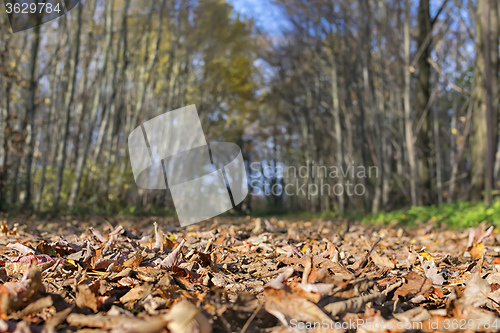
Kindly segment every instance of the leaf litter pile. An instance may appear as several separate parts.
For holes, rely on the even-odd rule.
[[[115,219],[41,221],[9,220],[0,224],[0,332],[278,332],[339,332],[468,331],[494,332],[500,330],[500,237],[494,229],[483,224],[468,230],[448,230],[428,225],[410,228],[345,223],[341,221],[315,221],[220,218],[183,228],[168,219]]]

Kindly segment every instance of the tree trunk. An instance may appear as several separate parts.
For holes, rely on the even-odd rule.
[[[0,151],[0,211],[8,210],[7,199],[7,183],[8,165],[9,135],[10,129],[8,117],[10,112],[10,99],[9,97],[11,88],[11,84],[2,79],[0,82],[0,104],[0,145],[1,143]],[[5,68],[7,68],[7,60],[6,58],[8,46],[7,37],[6,39],[7,34],[1,33],[0,36],[0,66],[2,69],[2,75],[5,75]],[[6,30],[6,18],[0,18],[0,22]]]
[[[25,194],[23,205],[23,209],[30,209],[32,204],[32,168],[34,151],[35,135],[34,131],[35,123],[36,93],[38,85],[38,80],[36,71],[40,41],[40,26],[36,26],[33,30],[33,33],[31,45],[31,53],[29,65],[29,80],[28,93],[26,99],[27,138],[26,145],[27,149],[26,153],[25,172],[24,178]]]
[[[417,64],[418,70],[416,99],[415,103],[416,119],[422,125],[417,134],[416,143],[420,185],[419,191],[420,203],[426,205],[432,203],[432,191],[430,171],[430,141],[429,137],[430,99],[430,65],[427,59],[430,55],[431,34],[432,32],[429,0],[420,0],[418,10],[418,36],[417,40],[418,58]]]
[[[442,172],[441,153],[440,140],[439,115],[437,109],[432,109],[433,119],[433,131],[435,151],[436,161],[436,187],[437,194],[438,204],[441,205],[443,201],[442,182]]]
[[[495,0],[484,0],[484,9],[482,21],[484,25],[484,61],[485,63],[484,82],[486,94],[486,122],[487,126],[486,130],[487,144],[486,169],[485,182],[485,201],[489,203],[492,198],[492,192],[495,188],[493,180],[494,156],[494,144],[497,139],[497,130],[498,128],[496,120],[497,119],[496,112],[498,108],[498,102],[494,108],[493,103],[498,93],[498,40],[499,36],[498,34],[497,13],[497,8],[494,4]]]
[[[162,37],[162,31],[165,6],[166,6],[166,0],[164,0],[161,7],[160,12],[159,29],[156,41],[156,44],[154,52],[148,56],[148,52],[145,53],[144,62],[140,69],[140,75],[137,89],[138,93],[137,103],[132,117],[130,121],[127,125],[127,133],[130,133],[137,124],[140,114],[142,110],[147,89],[148,89],[152,74],[152,72],[158,60],[159,49]],[[149,37],[151,33],[152,24],[149,25],[148,37],[146,41],[146,48],[149,48]],[[151,12],[154,11],[152,7]],[[150,16],[150,21],[152,18]]]
[[[476,202],[482,199],[483,192],[486,184],[485,180],[487,176],[486,169],[488,158],[488,148],[487,101],[487,94],[485,84],[486,75],[485,72],[485,34],[483,21],[485,17],[486,2],[490,0],[478,0],[476,11],[476,39],[475,43],[476,55],[473,96],[474,106],[473,123],[474,121],[474,132],[473,143],[471,147],[472,162],[471,177],[471,189],[470,194],[471,200]]]
[[[407,1],[405,5],[404,40],[405,69],[404,80],[405,84],[404,93],[404,104],[405,126],[405,138],[407,151],[407,155],[410,171],[410,183],[411,203],[414,207],[419,204],[417,196],[417,178],[418,178],[416,166],[413,138],[413,120],[410,102],[411,81],[410,62],[410,28],[411,16],[410,18],[411,1]]]
[[[83,151],[78,156],[75,172],[75,179],[72,185],[70,194],[68,200],[68,207],[73,208],[76,202],[76,199],[80,188],[80,184],[85,166],[92,135],[92,131],[95,125],[97,118],[99,105],[102,98],[103,84],[104,78],[106,74],[107,66],[112,45],[113,21],[113,12],[114,0],[109,0],[106,4],[106,36],[105,43],[103,64],[98,76],[96,84],[96,90],[94,94],[91,111],[88,124],[84,127],[83,140]]]
[[[50,135],[50,129],[52,125],[52,116],[55,112],[58,87],[60,76],[60,66],[56,66],[52,71],[50,75],[49,84],[51,91],[50,100],[48,108],[48,114],[45,123],[43,132],[44,132],[43,138],[44,138],[42,150],[43,157],[42,164],[42,168],[40,182],[38,192],[36,206],[36,211],[40,211],[43,194],[46,178],[46,172],[48,161],[50,154],[49,152],[52,141],[52,135]],[[58,42],[56,49],[59,49],[60,43],[60,39],[59,37]]]
[[[72,108],[75,91],[77,73],[80,50],[80,40],[82,20],[83,6],[81,5],[77,7],[77,21],[75,37],[73,44],[73,52],[70,67],[70,72],[68,86],[64,101],[64,110],[65,108],[64,117],[64,126],[62,140],[61,144],[59,145],[56,159],[57,161],[57,171],[54,190],[54,207],[58,206],[60,198],[60,194],[63,180],[63,175],[66,161],[67,145],[69,134]]]
[[[343,170],[344,161],[343,148],[342,128],[340,120],[340,107],[338,87],[337,68],[337,64],[335,54],[335,46],[333,40],[334,36],[331,36],[332,40],[331,45],[330,59],[331,73],[331,83],[332,105],[331,111],[332,113],[334,124],[334,134],[336,143],[335,156],[335,163],[339,170]],[[344,195],[338,195],[338,208],[341,215],[344,211],[345,205],[344,199]],[[344,181],[341,171],[338,181],[343,187]]]
[[[494,173],[494,187],[498,189],[500,186],[500,119],[500,76],[493,74],[491,78],[492,82],[493,118],[494,116],[493,122],[495,125],[496,134],[495,138],[495,142],[498,142],[497,152],[495,160]],[[498,50],[500,46],[500,6],[497,1],[491,1],[491,12],[492,12],[490,25],[491,55],[491,63],[492,68],[491,73],[500,73],[500,57]],[[493,15],[496,11],[499,15]]]

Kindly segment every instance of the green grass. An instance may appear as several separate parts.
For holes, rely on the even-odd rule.
[[[450,228],[464,228],[477,226],[481,222],[486,221],[500,228],[500,200],[497,200],[488,205],[482,202],[474,203],[464,201],[451,203],[438,206],[416,206],[406,209],[396,210],[374,214],[368,214],[361,211],[349,211],[344,214],[343,217],[353,221],[361,221],[368,224],[385,224],[396,223],[402,225],[413,226],[429,222],[433,222],[437,225],[443,224]],[[313,219],[332,219],[340,217],[338,212],[332,211],[317,213],[306,212],[294,213],[287,213],[268,210],[270,211],[253,211],[251,216],[256,217],[280,216],[284,218],[296,218],[308,220]]]
[[[475,226],[484,221],[491,223],[497,227],[500,227],[500,199],[488,205],[483,204],[485,203],[458,202],[447,204],[443,204],[439,206],[419,206],[404,210],[397,210],[389,212],[374,214],[369,214],[362,218],[362,221],[368,223],[380,223],[382,224],[394,222],[398,222],[409,225],[416,225],[431,221],[437,224],[443,223],[450,228],[463,228]]]

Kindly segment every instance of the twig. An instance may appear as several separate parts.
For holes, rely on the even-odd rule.
[[[256,309],[252,314],[243,327],[241,331],[241,333],[245,333],[249,326],[256,316],[262,307],[264,303],[265,302],[261,302]]]
[[[299,256],[299,258],[301,258],[305,255],[292,243],[290,242],[292,241],[288,241],[288,243],[290,246],[293,252]]]
[[[449,79],[447,75],[444,73],[443,72],[436,62],[430,57],[427,59],[430,65],[437,71],[439,75],[446,79],[446,81],[450,84],[453,89],[462,94],[469,96],[471,95],[471,93],[463,89]]]
[[[94,236],[97,240],[103,243],[107,243],[108,241],[108,239],[103,236],[100,232],[92,227],[90,227],[90,230]]]
[[[155,244],[153,250],[156,252],[161,251],[163,246],[163,233],[158,227],[158,226],[157,222],[154,222],[155,241]]]
[[[381,240],[381,238],[379,238],[375,244],[372,247],[366,255],[362,262],[361,263],[358,269],[363,269],[366,265],[368,262],[368,260],[374,250],[378,244]]]
[[[400,281],[392,285],[382,292],[376,292],[372,294],[360,296],[342,301],[328,304],[323,308],[332,316],[337,316],[349,312],[357,312],[361,310],[364,306],[367,303],[386,296],[391,292],[399,287],[403,284],[403,281]]]

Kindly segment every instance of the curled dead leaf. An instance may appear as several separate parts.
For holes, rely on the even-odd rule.
[[[39,292],[42,288],[41,274],[38,270],[35,262],[32,262],[26,271],[21,281],[17,282],[7,282],[0,286],[0,314],[8,314],[19,309],[30,301],[33,296]]]
[[[93,312],[97,312],[97,302],[95,297],[96,295],[91,291],[89,286],[81,284],[82,285],[78,285],[77,293],[76,298],[76,305],[80,308],[87,308],[92,310]]]
[[[172,306],[170,310],[163,318],[167,322],[167,326],[171,332],[186,333],[212,333],[212,328],[208,320],[199,309],[195,307],[192,303],[186,300],[182,300]]]
[[[177,246],[177,248],[170,253],[158,266],[164,269],[171,269],[178,261],[180,252],[185,242],[185,239],[182,239],[181,243]]]
[[[294,269],[292,267],[288,267],[276,278],[270,282],[266,285],[266,288],[281,289],[285,288],[283,283],[289,279],[293,274],[294,273]]]

